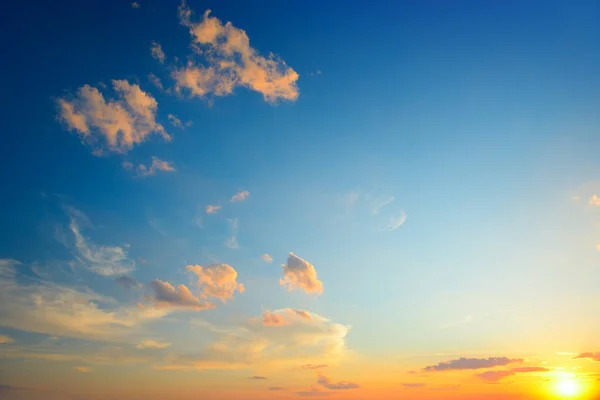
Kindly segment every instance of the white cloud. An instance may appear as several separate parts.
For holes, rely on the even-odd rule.
[[[380,226],[380,230],[387,231],[394,231],[405,223],[407,216],[404,211],[400,211],[400,212],[390,215],[387,219],[385,223]]]
[[[246,200],[249,197],[250,193],[249,191],[241,191],[232,196],[232,197],[230,200],[230,202],[242,202]]]
[[[286,264],[282,266],[284,275],[280,282],[281,285],[286,287],[290,291],[294,289],[300,289],[309,294],[313,293],[318,294],[322,294],[323,290],[323,282],[317,279],[317,272],[313,265],[290,252]]]
[[[267,263],[271,263],[273,260],[272,256],[268,254],[264,253],[266,254],[261,255],[261,258]]]
[[[256,49],[250,46],[249,38],[244,30],[234,27],[230,21],[224,24],[218,19],[210,16],[210,11],[206,11],[201,22],[197,23],[191,21],[191,10],[183,2],[179,10],[181,23],[188,28],[195,44],[202,49],[208,66],[198,65],[191,62],[185,67],[177,69],[173,74],[178,92],[185,88],[193,96],[203,97],[209,94],[217,96],[230,95],[237,86],[242,86],[261,93],[266,101],[272,103],[280,99],[295,101],[300,93],[296,84],[299,76],[294,70],[286,65],[284,61],[272,54],[267,57],[261,56]]]
[[[135,261],[129,258],[126,247],[97,245],[83,234],[80,227],[80,223],[89,224],[87,217],[80,211],[71,207],[65,207],[70,218],[69,228],[74,237],[75,253],[76,259],[87,269],[99,275],[106,276],[119,276],[126,275],[135,269]]]
[[[171,346],[171,343],[159,342],[152,340],[142,340],[136,347],[136,348],[141,349],[145,349],[149,348],[154,349],[163,349],[168,347]]]
[[[198,279],[196,284],[201,289],[203,298],[212,297],[217,298],[224,302],[228,299],[232,299],[235,292],[243,293],[245,289],[243,284],[237,282],[237,271],[229,265],[225,264],[212,264],[205,267],[198,265],[189,265],[185,268],[194,274]]]
[[[219,205],[207,205],[206,210],[205,210],[207,214],[216,214],[222,207]]]
[[[160,44],[154,41],[151,44],[151,54],[154,59],[158,60],[161,64],[165,62],[166,56]]]
[[[105,148],[111,151],[124,153],[128,151],[134,146],[143,142],[153,133],[160,134],[166,141],[171,138],[162,125],[156,122],[155,117],[158,105],[153,97],[140,89],[139,85],[131,84],[125,80],[112,80],[113,87],[118,96],[117,99],[106,101],[98,89],[87,85],[82,86],[72,100],[58,99],[59,118],[67,125],[69,129],[78,133],[84,141],[94,148],[96,153],[101,153]]]

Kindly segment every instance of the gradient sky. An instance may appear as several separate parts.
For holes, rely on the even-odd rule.
[[[598,1],[302,1],[97,1],[7,2],[0,11],[3,125],[0,149],[0,397],[8,399],[192,399],[254,400],[334,397],[338,399],[595,399],[600,388],[600,157],[600,33]]]

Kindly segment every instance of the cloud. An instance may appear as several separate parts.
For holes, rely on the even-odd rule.
[[[268,390],[271,391],[280,391],[287,390],[283,387],[269,387]]]
[[[551,370],[549,368],[541,367],[518,367],[520,368],[515,368],[511,369],[511,372],[516,373],[522,373],[541,372],[547,372]]]
[[[125,276],[119,276],[114,279],[116,283],[127,289],[136,288],[142,287],[142,284],[134,279],[128,276],[124,275]]]
[[[267,378],[263,376],[252,376],[247,379],[254,380],[266,380]]]
[[[189,265],[185,268],[194,274],[198,278],[197,285],[201,290],[204,298],[211,297],[217,298],[224,303],[227,299],[232,299],[235,292],[243,293],[245,289],[243,284],[237,282],[237,271],[229,265],[225,264],[212,264],[205,267],[198,265]]]
[[[87,340],[116,340],[136,331],[142,323],[163,317],[166,313],[159,310],[143,309],[126,306],[117,307],[114,299],[99,295],[86,288],[81,289],[66,287],[49,282],[36,280],[28,281],[26,276],[16,280],[15,262],[0,264],[0,326],[21,330],[67,337],[80,338]]]
[[[311,364],[307,364],[302,366],[299,368],[311,370],[315,370],[325,368],[329,366],[324,364],[315,365]]]
[[[282,314],[276,314],[269,311],[265,311],[263,314],[263,325],[266,326],[278,326],[285,325],[286,323]]]
[[[94,148],[96,154],[101,154],[104,149],[115,152],[125,153],[135,146],[145,141],[153,133],[160,135],[167,141],[171,138],[162,125],[155,121],[158,104],[152,96],[141,90],[137,84],[131,84],[125,80],[113,80],[112,84],[118,98],[106,101],[98,89],[89,85],[85,85],[78,89],[77,94],[70,101],[62,98],[58,100],[59,112],[59,119],[65,123],[69,129],[79,134],[83,141]]]
[[[218,212],[222,207],[219,205],[207,205],[206,209],[206,213],[209,214],[214,214]]]
[[[487,371],[476,375],[483,380],[489,382],[496,382],[507,377],[515,375],[514,374],[514,373],[510,371]]]
[[[394,231],[405,223],[407,216],[403,210],[395,214],[390,215],[385,223],[381,224],[380,230],[387,231]]]
[[[395,201],[395,197],[391,196],[380,196],[375,198],[370,201],[370,208],[371,214],[375,215],[379,214],[379,211],[385,206]]]
[[[153,340],[142,340],[136,347],[136,348],[141,349],[149,349],[147,348],[154,349],[163,349],[168,347],[171,346],[171,343],[159,342],[157,342]]]
[[[137,2],[135,1],[131,3],[131,7],[135,9],[137,9],[141,8],[140,4]]]
[[[269,256],[271,255],[264,253],[266,254],[261,255],[261,258],[267,263],[271,263],[273,260],[272,256]]]
[[[69,226],[70,230],[74,237],[74,244],[75,256],[78,262],[86,267],[86,269],[99,275],[109,277],[126,275],[135,269],[135,262],[129,258],[125,247],[113,246],[97,245],[84,235],[79,224],[85,224],[89,225],[89,221],[85,215],[80,211],[71,207],[65,207],[70,220]]]
[[[168,119],[171,124],[176,127],[183,129],[184,127],[188,127],[192,125],[192,122],[190,121],[186,122],[185,124],[178,118],[172,114],[168,114]]]
[[[401,384],[403,387],[410,388],[420,388],[425,387],[425,383],[403,383]]]
[[[175,172],[176,170],[170,162],[159,159],[158,157],[152,156],[152,163],[148,168],[145,164],[140,164],[137,169],[139,176],[149,176],[154,175],[157,171],[170,172]]]
[[[589,204],[592,206],[596,207],[600,207],[600,198],[596,193],[589,198]]]
[[[323,375],[319,375],[316,383],[328,389],[333,390],[342,390],[357,389],[361,387],[357,384],[349,381],[341,381],[336,383],[332,382],[329,378]]]
[[[305,319],[310,321],[312,317],[308,311],[296,309],[285,308],[274,312],[268,311],[263,312],[263,326],[279,326],[286,325],[298,317]]]
[[[87,366],[78,366],[73,368],[75,369],[75,370],[82,373],[89,373],[91,372],[91,368]]]
[[[229,219],[227,220],[229,227],[229,235],[226,240],[224,244],[227,248],[235,249],[239,248],[239,245],[237,239],[238,229],[239,223],[237,218],[232,218],[234,219]]]
[[[519,363],[523,362],[523,359],[512,359],[505,357],[491,357],[486,359],[468,358],[461,358],[444,362],[434,365],[425,367],[424,370],[429,372],[436,371],[459,370],[463,370],[484,369],[507,365],[513,363]]]
[[[152,41],[151,46],[151,54],[153,58],[157,60],[162,64],[165,62],[166,56],[160,44],[154,41]]]
[[[185,89],[192,96],[203,97],[210,94],[217,96],[225,96],[231,94],[238,85],[262,94],[265,101],[273,103],[280,99],[293,101],[298,98],[299,92],[296,83],[299,76],[292,68],[288,67],[284,61],[272,54],[267,57],[261,56],[256,49],[250,46],[249,38],[244,30],[234,27],[230,21],[224,24],[218,19],[210,16],[210,10],[205,12],[201,22],[196,23],[191,20],[192,12],[184,2],[179,8],[180,22],[189,29],[194,43],[201,49],[205,59],[205,65],[189,63],[184,67],[176,69],[173,74],[176,84],[176,90],[181,91]]]
[[[300,289],[309,294],[313,293],[318,294],[322,294],[323,290],[323,283],[317,279],[317,274],[313,265],[291,253],[289,254],[286,265],[283,265],[283,279],[280,279],[280,284],[286,287],[290,292],[294,289]]]
[[[595,361],[600,362],[600,352],[596,353],[588,352],[584,352],[586,353],[581,353],[574,357],[572,358],[575,359],[589,359]]]
[[[170,283],[159,280],[155,280],[150,283],[151,288],[154,290],[154,297],[152,298],[158,308],[188,308],[197,311],[209,309],[215,307],[212,303],[202,300],[194,296],[185,285],[181,284],[174,288]]]
[[[289,313],[287,325],[279,326],[275,329],[270,326],[263,326],[263,315],[252,318],[246,323],[238,328],[226,330],[221,336],[203,350],[200,355],[185,357],[174,357],[168,365],[161,365],[160,369],[196,370],[215,369],[246,369],[256,365],[263,367],[282,368],[294,368],[305,363],[322,364],[336,363],[346,352],[345,339],[350,327],[333,322],[322,316],[312,312],[310,321],[293,313]],[[274,310],[274,314],[286,313],[284,310]]]
[[[164,87],[159,77],[152,73],[150,73],[148,74],[148,78],[159,90],[163,91],[164,89]]]
[[[249,191],[241,191],[232,196],[232,197],[230,200],[230,202],[242,202],[246,200],[249,197],[250,193]]]
[[[0,335],[0,344],[9,344],[14,343],[14,339],[6,335]]]

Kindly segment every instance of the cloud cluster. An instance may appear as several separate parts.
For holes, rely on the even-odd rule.
[[[483,359],[473,358],[461,358],[440,363],[430,366],[425,367],[424,371],[430,372],[437,371],[460,370],[469,370],[493,368],[499,366],[504,366],[513,363],[519,363],[523,362],[523,359],[513,359],[506,357],[492,357]]]
[[[149,94],[145,92],[136,84],[131,84],[125,80],[112,80],[114,90],[118,97],[107,101],[98,89],[89,85],[85,85],[78,89],[77,94],[70,100],[58,99],[59,113],[59,119],[63,121],[71,131],[78,133],[84,141],[95,149],[96,155],[106,149],[110,151],[124,153],[128,151],[134,146],[143,142],[153,133],[160,135],[166,140],[172,139],[162,125],[156,122],[155,118],[158,105],[155,99]]]
[[[237,282],[238,273],[234,268],[226,264],[213,264],[205,267],[198,265],[189,265],[185,268],[194,274],[198,278],[197,283],[198,288],[202,291],[202,298],[214,297],[225,303],[227,299],[232,299],[235,292],[243,293],[245,289],[243,284]]]
[[[206,66],[190,62],[184,67],[176,69],[173,74],[176,84],[176,91],[187,90],[191,96],[203,97],[208,95],[223,96],[230,95],[237,86],[242,86],[262,94],[265,100],[272,103],[280,99],[293,101],[298,98],[299,92],[296,84],[299,75],[282,60],[272,54],[267,57],[262,56],[250,45],[250,41],[245,31],[236,27],[230,22],[223,24],[219,19],[210,16],[210,10],[205,12],[201,21],[197,23],[192,21],[192,12],[184,2],[179,9],[180,23],[188,28],[195,44],[205,57]]]
[[[283,278],[279,280],[281,285],[286,287],[290,291],[294,289],[304,290],[307,294],[322,294],[323,290],[323,282],[317,279],[317,273],[313,265],[292,253],[289,253],[287,264],[283,265]]]

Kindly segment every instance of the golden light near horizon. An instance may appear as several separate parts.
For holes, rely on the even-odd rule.
[[[574,374],[562,374],[558,376],[557,375],[553,390],[561,398],[577,398],[584,393],[584,388],[581,382],[577,378]]]

